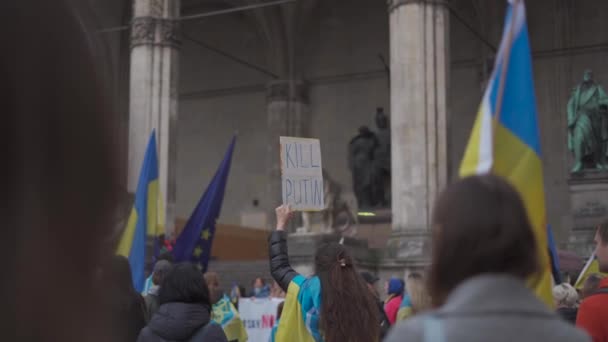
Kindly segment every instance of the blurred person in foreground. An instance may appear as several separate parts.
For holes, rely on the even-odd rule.
[[[389,333],[388,342],[433,340],[454,342],[483,341],[505,342],[512,341],[590,341],[584,333],[561,319],[542,302],[526,286],[526,280],[540,269],[537,246],[524,204],[515,189],[502,178],[492,175],[466,177],[457,181],[441,193],[436,204],[432,221],[432,258],[429,273],[429,292],[437,311],[416,316],[400,323]]]
[[[102,269],[102,285],[104,289],[103,294],[103,308],[110,312],[112,326],[118,331],[113,341],[120,342],[131,342],[136,340],[139,333],[146,323],[146,310],[143,297],[136,291],[133,285],[131,268],[127,258],[117,255],[111,257],[109,261]]]
[[[573,324],[576,322],[577,313],[578,295],[577,291],[573,286],[568,283],[563,283],[558,285],[554,286],[552,292],[556,308],[557,314],[567,321]]]
[[[244,342],[248,340],[247,332],[236,308],[229,297],[220,289],[220,280],[219,275],[215,272],[208,272],[203,276],[209,288],[212,307],[211,318],[215,323],[221,326],[229,342],[237,341],[240,342]]]
[[[605,277],[601,274],[597,273],[593,273],[588,276],[583,285],[581,292],[581,299],[584,299],[583,300],[593,294],[599,289],[600,283],[604,278]]]
[[[386,314],[384,310],[384,303],[379,299],[379,295],[378,291],[376,287],[379,280],[378,277],[368,272],[361,272],[361,276],[364,280],[369,290],[373,295],[378,307],[378,320],[380,327],[380,336],[381,340],[385,337],[391,325]]]
[[[401,303],[403,299],[405,285],[402,279],[397,278],[393,277],[388,281],[387,292],[388,297],[385,301],[385,305],[384,307],[386,315],[391,325],[395,324],[397,318],[397,314]]]
[[[322,341],[327,342],[371,342],[378,341],[379,334],[378,315],[375,300],[355,267],[353,258],[344,246],[336,242],[327,243],[318,248],[315,254],[315,275],[308,278],[299,274],[290,266],[287,248],[287,235],[285,229],[294,212],[287,206],[283,205],[276,209],[277,227],[269,237],[270,270],[273,277],[287,294],[276,338],[278,342]]]
[[[146,316],[148,320],[157,312],[160,306],[160,302],[159,295],[160,287],[166,275],[171,268],[171,263],[166,260],[159,260],[154,266],[152,274],[152,286],[148,289],[147,294],[144,298],[146,310]]]
[[[220,326],[211,321],[211,307],[209,290],[201,272],[195,265],[188,263],[182,263],[173,266],[163,281],[160,289],[159,296],[161,305],[159,309],[139,335],[136,342],[160,342],[179,341],[202,342],[227,342],[226,336]]]
[[[86,2],[61,0],[19,0],[15,1],[0,1],[0,39],[4,47],[0,57],[0,91],[4,94],[0,130],[0,152],[3,166],[0,171],[2,234],[6,246],[0,253],[7,266],[5,270],[12,276],[0,282],[3,308],[0,318],[3,341],[115,341],[122,333],[112,326],[110,313],[103,310],[103,285],[98,283],[102,264],[114,253],[112,237],[117,221],[117,204],[121,199],[119,156],[116,152],[120,120],[105,76],[112,73],[104,69],[104,56],[90,11],[83,11]]]
[[[608,342],[608,277],[606,277],[599,282],[598,289],[584,299],[579,308],[576,325],[585,330],[590,334],[594,342]],[[596,248],[595,253],[599,267],[599,271],[604,273],[608,272],[608,222],[604,222],[598,228],[595,235]]]
[[[426,287],[426,284],[421,274],[416,272],[408,274],[405,284],[406,288],[406,292],[401,303],[397,316],[397,321],[401,321],[412,317],[415,315],[428,310],[431,308],[431,299]]]

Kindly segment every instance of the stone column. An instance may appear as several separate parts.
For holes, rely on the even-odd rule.
[[[269,208],[267,223],[274,226],[274,206],[280,205],[282,200],[281,191],[281,177],[279,149],[279,136],[287,136],[308,137],[309,131],[309,116],[310,112],[309,103],[309,86],[305,81],[299,80],[277,80],[269,83],[267,87],[267,125],[269,133],[267,147],[267,199],[268,203],[264,203],[263,207]]]
[[[177,18],[180,12],[180,0],[135,0],[131,34],[130,98],[128,178],[128,189],[131,193],[136,191],[139,174],[148,140],[152,130],[156,130],[159,165],[159,179],[160,205],[159,220],[165,227],[165,231],[171,234],[174,230],[175,220],[176,178],[175,172],[176,162],[176,131],[178,98],[177,94],[178,78],[178,61],[180,44]]]
[[[448,38],[449,14],[446,2],[441,0],[389,0],[390,36],[391,116],[392,174],[392,221],[393,229],[392,250],[396,259],[404,260],[411,265],[422,264],[428,259],[429,249],[428,238],[433,204],[439,191],[446,185],[448,173],[447,134],[447,97],[449,66],[449,43]]]

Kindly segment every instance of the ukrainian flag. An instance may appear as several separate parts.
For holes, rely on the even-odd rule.
[[[145,280],[146,241],[148,235],[156,236],[158,232],[157,217],[158,195],[158,161],[157,156],[155,132],[153,130],[146,150],[135,196],[135,202],[117,249],[117,254],[122,255],[128,258],[131,267],[134,287],[139,292],[143,291]]]
[[[482,100],[469,142],[460,169],[460,177],[491,172],[508,180],[519,192],[524,202],[537,242],[542,271],[535,279],[535,292],[549,306],[553,305],[551,289],[551,267],[548,254],[547,229],[541,154],[530,46],[527,30],[525,7],[523,0],[509,0],[503,35],[493,72]]]
[[[601,274],[608,277],[608,274],[599,272],[599,263],[594,252],[590,257],[586,263],[577,280],[575,284],[575,288],[579,289],[583,288],[585,282],[590,275],[596,273]]]

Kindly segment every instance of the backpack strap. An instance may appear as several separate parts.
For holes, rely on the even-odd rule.
[[[601,288],[597,290],[590,294],[589,296],[592,296],[604,294],[608,294],[608,288]]]
[[[423,321],[423,342],[446,342],[442,321],[435,315],[430,315],[425,317]]]

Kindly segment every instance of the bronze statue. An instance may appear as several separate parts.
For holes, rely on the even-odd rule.
[[[574,155],[575,163],[570,173],[580,173],[585,167],[585,160],[592,160],[594,168],[601,170],[607,170],[608,166],[606,162],[606,144],[608,140],[608,130],[606,112],[606,106],[608,106],[608,97],[602,87],[593,80],[593,74],[591,70],[586,70],[584,74],[583,82],[574,89],[567,106],[568,132],[568,148]]]
[[[352,173],[353,187],[359,208],[369,208],[373,207],[374,203],[373,184],[374,186],[373,173],[373,166],[374,152],[379,144],[377,137],[366,125],[359,128],[359,134],[352,139],[349,144],[348,164]]]
[[[389,120],[388,116],[385,114],[383,108],[377,108],[376,117],[377,132],[376,133],[378,144],[374,150],[373,171],[373,175],[374,183],[373,187],[374,199],[373,201],[376,206],[383,207],[390,207],[390,191],[391,169],[391,140]]]

